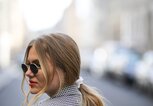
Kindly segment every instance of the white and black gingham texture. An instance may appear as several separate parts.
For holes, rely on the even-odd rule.
[[[59,92],[58,94],[46,100],[42,101],[37,104],[33,105],[36,106],[82,106],[82,95],[79,90],[78,91],[77,85],[73,84],[75,85],[68,86],[64,88],[60,91]]]

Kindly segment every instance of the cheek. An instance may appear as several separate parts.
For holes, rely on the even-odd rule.
[[[44,77],[42,77],[39,81],[41,86],[44,87],[46,82]]]
[[[40,73],[38,77],[37,76],[38,82],[39,87],[43,88],[45,86],[46,82],[45,78],[43,74],[44,73]]]

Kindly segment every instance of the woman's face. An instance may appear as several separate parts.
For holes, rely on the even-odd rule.
[[[28,69],[26,73],[25,74],[26,78],[27,77],[29,84],[30,91],[32,94],[36,94],[41,90],[42,90],[45,85],[46,82],[45,79],[44,75],[41,68],[38,69],[38,73],[37,74],[33,74],[29,67],[28,68]],[[60,83],[57,71],[59,70],[55,71],[53,78],[54,79],[50,78],[49,81],[49,85],[47,86],[47,90],[45,91],[48,95],[52,95],[56,92],[59,87],[59,83]],[[37,53],[34,47],[31,47],[29,51],[28,57],[27,60],[27,65],[29,65],[33,63],[35,64],[39,64],[39,61]],[[53,67],[51,63],[52,62],[48,62],[49,66],[49,71],[53,71]]]

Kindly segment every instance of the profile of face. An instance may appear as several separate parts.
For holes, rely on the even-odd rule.
[[[27,66],[30,66],[31,64],[35,64],[38,70],[38,72],[36,74],[31,71],[32,69],[28,67],[28,69],[25,73],[25,75],[28,81],[29,85],[30,91],[32,94],[36,94],[43,89],[46,84],[45,76],[44,75],[40,64],[39,61],[38,55],[34,47],[32,46],[29,51],[27,59]],[[59,85],[60,81],[58,80],[60,80],[58,75],[60,74],[56,71],[58,71],[57,69],[54,74],[53,78],[49,78],[49,83],[47,87],[47,90],[45,91],[48,95],[52,95],[56,92],[59,87],[60,83]],[[51,62],[48,61],[49,67],[49,71],[53,71],[53,64],[52,66]],[[60,73],[62,76],[61,70]]]

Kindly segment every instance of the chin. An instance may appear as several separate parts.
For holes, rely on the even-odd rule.
[[[37,94],[39,92],[36,92],[30,91],[31,94]]]
[[[36,94],[40,91],[38,89],[34,88],[30,88],[30,93],[32,94]]]

